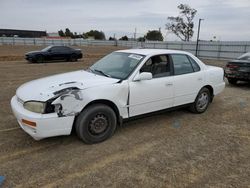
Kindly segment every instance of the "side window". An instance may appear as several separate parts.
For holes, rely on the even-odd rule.
[[[61,50],[57,47],[52,47],[51,50],[53,52],[57,52]]]
[[[178,75],[190,73],[194,72],[193,68],[187,56],[186,55],[178,54],[175,54],[171,55],[173,61],[174,71],[175,75]]]
[[[52,47],[51,50],[53,52],[65,52],[69,51],[69,48],[68,47],[60,46],[54,46],[56,47]]]
[[[58,50],[58,51],[63,52],[64,52],[68,51],[67,47],[60,47]]]
[[[170,75],[170,64],[167,56],[165,55],[157,55],[152,57],[148,60],[145,63],[141,69],[140,72],[151,72],[153,76],[153,78],[156,78],[168,76]]]
[[[62,47],[58,47],[57,51],[62,52],[68,52],[69,51],[68,47],[63,47],[65,46]]]
[[[195,72],[196,72],[200,71],[200,67],[199,66],[195,60],[189,56],[188,57],[189,59]]]
[[[68,52],[72,51],[72,49],[66,46],[62,47],[62,50],[60,50],[64,52]]]

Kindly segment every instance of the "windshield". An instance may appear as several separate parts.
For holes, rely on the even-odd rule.
[[[250,60],[250,52],[248,53],[246,53],[237,58],[237,59],[242,60]]]
[[[49,46],[41,50],[42,51],[44,52],[50,50],[48,49],[52,48],[52,46]]]
[[[90,68],[91,71],[104,76],[121,79],[126,79],[143,59],[146,56],[130,53],[114,52],[97,61],[94,65],[93,64]]]

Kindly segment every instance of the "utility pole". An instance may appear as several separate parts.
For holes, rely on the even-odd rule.
[[[134,39],[136,42],[136,38],[137,28],[135,28]]]
[[[117,46],[118,45],[117,42],[116,38],[116,34],[114,33],[113,37],[114,41],[114,45]]]
[[[197,38],[196,45],[196,51],[195,55],[198,56],[198,49],[199,41],[200,29],[200,25],[202,20],[205,20],[203,19],[199,19],[198,30]]]

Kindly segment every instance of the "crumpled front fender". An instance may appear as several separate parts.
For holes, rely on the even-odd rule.
[[[82,109],[81,102],[83,100],[82,93],[80,89],[73,89],[75,90],[70,90],[66,92],[65,92],[52,102],[53,105],[55,105],[55,111],[58,115],[59,116],[74,116],[79,113]]]

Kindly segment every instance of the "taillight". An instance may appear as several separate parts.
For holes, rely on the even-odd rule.
[[[232,68],[238,68],[239,66],[238,65],[228,64],[227,63],[226,67],[231,69]]]

